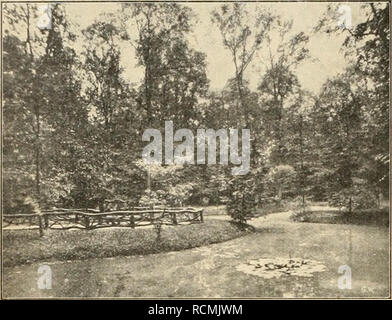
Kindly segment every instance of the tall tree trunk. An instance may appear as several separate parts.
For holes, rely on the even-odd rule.
[[[36,192],[38,204],[41,205],[41,201],[40,182],[40,164],[41,154],[40,129],[40,114],[39,107],[37,107],[36,114],[36,129],[37,127],[36,136],[36,147],[35,164],[36,170],[35,174]]]
[[[304,191],[305,185],[305,181],[304,162],[304,149],[303,142],[304,144],[303,137],[303,119],[301,114],[300,119],[300,152],[301,172],[301,185],[302,203],[302,207],[304,212],[305,210],[305,189]]]
[[[147,169],[147,189],[150,190],[151,190],[151,174],[149,169]]]
[[[36,120],[36,129],[35,136],[36,134],[35,149],[35,188],[37,200],[39,205],[41,205],[41,198],[40,183],[41,177],[40,173],[41,153],[41,144],[40,140],[41,130],[40,108],[38,104],[34,108]],[[27,46],[26,50],[30,57],[30,63],[33,64],[34,60],[33,51],[31,42],[30,27],[30,9],[29,4],[26,4],[26,46]]]

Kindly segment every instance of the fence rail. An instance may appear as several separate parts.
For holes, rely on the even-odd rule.
[[[114,227],[127,227],[134,228],[140,226],[157,225],[155,224],[166,225],[172,225],[198,223],[203,223],[203,209],[198,209],[190,207],[186,208],[182,207],[156,207],[152,208],[144,207],[134,207],[130,210],[120,210],[103,212],[93,209],[56,209],[43,211],[39,214],[3,214],[3,229],[11,225],[22,225],[32,227],[38,227],[42,236],[44,229],[57,229],[61,230],[74,229],[85,229],[89,230],[101,228]]]

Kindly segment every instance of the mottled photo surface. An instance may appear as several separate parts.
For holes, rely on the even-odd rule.
[[[306,299],[390,298],[390,195],[389,94],[390,7],[388,2],[169,2],[5,2],[1,4],[2,22],[2,298],[27,298],[207,298]],[[148,314],[181,314],[181,309],[162,310],[157,304]]]

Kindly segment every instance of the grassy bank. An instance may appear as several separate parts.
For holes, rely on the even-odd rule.
[[[156,232],[151,228],[129,229],[111,228],[87,231],[88,230],[70,230],[66,231],[54,230],[47,230],[41,239],[37,230],[3,231],[3,260],[4,266],[12,266],[41,261],[50,261],[75,260],[91,258],[138,255],[181,250],[229,240],[242,236],[251,232],[249,228],[245,230],[230,222],[226,221],[208,220],[201,224],[183,225],[172,227],[162,227],[161,238],[158,242]]]
[[[265,204],[256,208],[255,209],[253,218],[254,217],[258,217],[267,215],[272,213],[283,212],[290,210],[290,203],[285,202],[281,204],[272,203],[274,204]],[[205,217],[206,216],[226,216],[228,215],[227,210],[225,205],[218,205],[214,206],[210,206],[198,207],[199,208],[203,208]]]
[[[384,208],[382,209],[375,209],[361,210],[355,211],[351,213],[332,210],[309,211],[302,213],[294,213],[291,217],[292,221],[302,222],[319,223],[342,224],[370,225],[389,226],[389,208]]]

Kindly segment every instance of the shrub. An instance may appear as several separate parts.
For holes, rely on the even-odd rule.
[[[182,206],[190,197],[192,195],[193,185],[192,183],[185,183],[183,184],[178,184],[169,188],[165,196],[166,203],[172,206]]]
[[[139,201],[139,205],[144,206],[151,206],[162,205],[166,204],[166,200],[164,198],[164,192],[161,190],[155,191],[149,190],[151,189],[146,189],[144,194],[142,196]]]
[[[296,197],[287,203],[286,208],[295,212],[301,213],[302,212],[306,212],[308,208],[308,200],[307,202],[306,198],[304,202],[302,196],[297,196],[299,197]]]
[[[295,170],[292,166],[286,165],[280,165],[270,168],[266,176],[266,180],[272,190],[274,190],[275,194],[280,201],[282,199],[282,195],[285,191],[285,189],[289,189],[293,182],[295,175]]]
[[[333,193],[328,201],[329,205],[333,206],[350,211],[361,209],[365,209],[376,208],[378,204],[377,198],[375,194],[367,188],[363,186],[353,186],[355,187],[343,189],[339,192]]]
[[[246,223],[247,219],[253,216],[255,207],[256,207],[255,186],[256,185],[254,179],[248,175],[238,176],[231,179],[229,183],[230,187],[229,188],[230,196],[226,205],[228,213],[234,221],[241,223]]]
[[[7,214],[37,214],[40,212],[40,208],[38,203],[34,198],[27,196],[24,197],[20,196],[20,197],[13,199],[12,203],[8,202],[6,207],[5,205],[4,208],[4,212]]]

